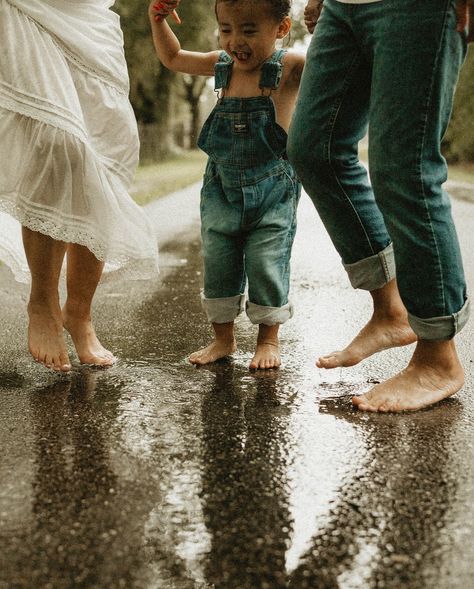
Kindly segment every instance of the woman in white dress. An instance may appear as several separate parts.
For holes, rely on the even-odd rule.
[[[157,268],[156,238],[142,210],[131,200],[128,191],[138,160],[138,142],[136,124],[128,97],[128,77],[123,52],[123,39],[118,16],[109,9],[114,0],[0,0],[0,145],[0,259],[10,266],[18,280],[26,280],[31,273],[31,292],[28,306],[29,322],[29,348],[35,360],[54,370],[66,372],[71,369],[63,329],[71,334],[80,362],[105,366],[113,364],[114,356],[99,343],[91,322],[91,303],[105,265],[112,270],[125,269],[132,278],[146,278]],[[58,291],[59,278],[65,257],[67,261],[67,298],[61,310]]]

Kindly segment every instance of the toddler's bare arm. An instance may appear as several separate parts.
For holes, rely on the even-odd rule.
[[[164,18],[156,20],[156,16],[165,16],[171,13],[177,5],[176,0],[173,0],[165,4],[161,4],[162,8],[155,10],[156,1],[151,3],[148,10],[152,33],[153,41],[158,57],[165,67],[174,71],[195,75],[214,76],[214,67],[219,55],[219,51],[213,51],[205,53],[183,50],[178,39]]]

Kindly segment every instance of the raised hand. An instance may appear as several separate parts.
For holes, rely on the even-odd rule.
[[[323,0],[309,0],[304,10],[304,21],[309,33],[313,33],[321,13],[323,5]]]
[[[467,42],[474,42],[474,0],[458,0],[456,8],[457,10],[457,29],[459,32],[463,32],[467,30]]]
[[[181,21],[175,9],[180,4],[180,0],[156,0],[151,4],[150,9],[154,16],[155,21],[160,22],[166,18],[170,14],[178,24],[181,24]]]

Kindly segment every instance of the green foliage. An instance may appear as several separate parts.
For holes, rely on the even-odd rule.
[[[206,162],[206,156],[202,151],[196,150],[188,150],[158,163],[151,164],[140,167],[137,172],[132,191],[132,195],[135,201],[140,205],[144,205],[160,197],[171,193],[186,187],[201,180],[204,170]]]
[[[138,120],[144,123],[160,122],[170,115],[166,107],[171,93],[179,87],[176,74],[162,67],[155,53],[152,41],[147,11],[148,3],[143,0],[117,0],[115,8],[121,17],[121,24],[124,35],[125,52],[130,75],[131,87],[130,98]],[[210,50],[214,45],[215,31],[214,0],[199,0],[199,2],[184,0],[180,6],[179,12],[183,23],[180,27],[169,17],[168,22],[178,36],[183,47],[198,50]]]
[[[138,120],[147,123],[156,122],[156,101],[155,90],[161,69],[152,44],[147,12],[147,3],[142,0],[117,0],[115,8],[121,17],[121,24],[124,36],[125,53],[129,71],[131,85],[130,98]]]
[[[130,98],[141,129],[145,126],[151,130],[155,136],[152,145],[143,145],[151,133],[145,133],[142,137],[142,157],[153,152],[158,159],[174,151],[175,147],[177,130],[187,129],[186,134],[191,138],[190,144],[194,147],[201,122],[200,107],[202,103],[201,96],[206,87],[204,79],[175,73],[162,66],[154,50],[148,17],[148,0],[116,0],[115,9],[121,17],[121,24],[124,35],[125,52],[130,76]],[[182,0],[178,10],[183,24],[178,25],[169,17],[168,22],[178,37],[183,48],[198,51],[211,51],[219,48],[214,6],[216,0]],[[302,0],[295,0],[293,26],[289,44],[302,39],[306,33],[302,24]]]
[[[461,74],[456,94],[452,119],[444,142],[444,151],[448,160],[452,162],[474,162],[474,50],[472,44]]]

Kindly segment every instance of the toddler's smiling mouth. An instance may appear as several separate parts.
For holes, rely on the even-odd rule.
[[[232,51],[233,55],[240,61],[247,61],[250,57],[251,54],[247,52],[236,51]]]

